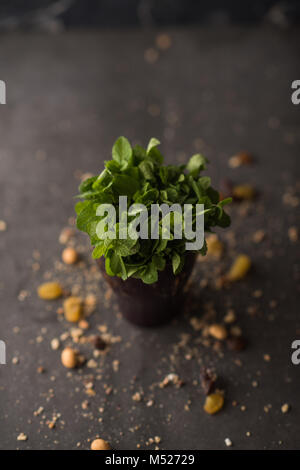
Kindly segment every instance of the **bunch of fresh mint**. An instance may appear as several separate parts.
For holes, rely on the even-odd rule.
[[[165,239],[162,235],[162,228],[159,224],[159,239],[123,238],[117,236],[115,239],[100,239],[96,232],[97,225],[101,219],[95,212],[100,204],[113,204],[118,215],[119,196],[127,196],[129,206],[134,203],[140,203],[150,209],[152,204],[166,204],[171,205],[176,203],[183,207],[184,204],[190,204],[194,207],[198,204],[204,204],[204,221],[205,231],[210,231],[213,226],[226,227],[230,225],[230,218],[222,208],[230,199],[220,201],[218,192],[211,187],[211,179],[207,176],[199,176],[206,167],[207,160],[200,154],[193,155],[187,165],[163,165],[163,157],[157,147],[160,143],[156,138],[151,139],[146,150],[138,145],[132,148],[128,140],[124,137],[119,137],[112,148],[112,160],[106,161],[104,171],[99,175],[84,180],[79,187],[79,197],[84,201],[76,203],[77,223],[78,229],[88,233],[93,247],[93,258],[105,257],[105,265],[107,273],[112,276],[118,276],[125,280],[130,277],[140,278],[143,282],[150,284],[158,281],[158,271],[163,271],[167,263],[172,263],[173,271],[175,275],[181,271],[184,264],[187,239],[175,239],[171,230],[169,239]],[[120,221],[116,219],[116,233],[119,233]],[[206,242],[200,251],[202,255],[206,254]],[[129,216],[128,221],[128,227],[133,218]]]

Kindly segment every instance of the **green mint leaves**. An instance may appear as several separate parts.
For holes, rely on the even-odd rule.
[[[105,168],[99,175],[87,179],[80,184],[78,197],[82,200],[76,204],[77,224],[78,229],[89,235],[93,249],[92,257],[96,259],[104,255],[107,274],[114,276],[118,276],[125,280],[131,277],[139,278],[145,283],[150,284],[157,282],[159,271],[165,270],[166,264],[171,264],[175,276],[181,271],[184,265],[186,249],[186,238],[177,239],[172,228],[172,221],[176,213],[172,213],[170,234],[166,240],[161,220],[158,223],[159,239],[122,238],[121,221],[117,218],[115,222],[116,238],[99,238],[99,223],[103,217],[98,215],[97,208],[105,204],[113,204],[118,215],[119,203],[119,196],[127,196],[128,209],[133,203],[143,204],[148,210],[149,215],[143,223],[150,227],[150,209],[152,204],[179,204],[180,208],[185,204],[190,204],[194,207],[198,204],[204,204],[204,220],[205,230],[209,231],[216,226],[225,228],[230,225],[230,219],[224,210],[224,205],[231,202],[230,198],[220,201],[218,192],[211,187],[210,177],[201,175],[202,171],[206,169],[207,159],[200,154],[193,155],[186,165],[164,165],[162,155],[158,147],[160,143],[155,137],[151,139],[146,149],[138,145],[133,148],[125,137],[119,137],[112,148],[112,159],[105,162]],[[127,226],[129,232],[135,218],[135,214],[128,215]],[[206,255],[206,243],[199,251],[202,255]],[[197,216],[195,210],[192,217]]]
[[[121,168],[126,168],[128,165],[132,156],[132,149],[130,144],[128,140],[124,137],[119,137],[115,143],[112,149],[112,154],[113,160],[114,160],[119,164]]]

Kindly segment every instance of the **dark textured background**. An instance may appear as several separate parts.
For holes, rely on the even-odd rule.
[[[245,0],[241,1],[237,0],[224,1],[220,0],[85,0],[2,0],[0,6],[0,30],[15,30],[19,29],[40,30],[53,32],[73,28],[84,28],[149,27],[177,25],[194,25],[198,24],[219,27],[232,24],[272,23],[284,29],[292,25],[299,24],[300,14],[299,0]]]
[[[98,434],[107,439],[118,449],[135,449],[138,442],[143,448],[147,439],[156,435],[162,438],[161,448],[170,449],[224,449],[224,438],[229,437],[237,449],[299,448],[300,422],[299,387],[300,368],[291,364],[291,344],[299,332],[299,292],[296,287],[299,273],[299,247],[288,240],[287,228],[297,224],[298,209],[283,205],[282,195],[299,180],[299,138],[300,108],[291,104],[291,82],[299,76],[299,32],[293,29],[283,32],[266,28],[169,31],[173,45],[151,65],[144,60],[144,51],[154,44],[155,34],[151,32],[70,33],[66,35],[48,36],[35,34],[2,35],[0,39],[0,75],[7,85],[7,104],[0,107],[0,219],[7,221],[7,230],[0,233],[0,315],[0,338],[7,342],[8,365],[0,367],[0,448],[64,448],[89,448],[88,440]],[[73,175],[77,170],[99,172],[114,140],[119,134],[146,143],[151,136],[159,137],[168,162],[181,161],[200,148],[211,159],[210,172],[216,185],[226,176],[238,182],[249,181],[259,189],[260,196],[247,217],[235,216],[233,222],[239,251],[249,253],[255,268],[250,276],[227,292],[196,288],[199,301],[196,314],[201,315],[203,302],[214,300],[220,320],[224,316],[226,301],[230,298],[250,347],[239,355],[226,351],[222,360],[195,343],[204,362],[215,366],[226,390],[226,407],[217,417],[206,416],[202,409],[204,397],[199,387],[191,383],[199,378],[199,364],[180,355],[172,366],[168,358],[182,331],[198,338],[185,317],[169,327],[153,330],[140,330],[120,320],[101,303],[90,324],[107,323],[111,332],[122,336],[122,342],[114,345],[104,365],[103,379],[96,383],[97,396],[91,399],[86,418],[82,416],[81,402],[86,398],[80,378],[89,372],[85,369],[70,375],[60,364],[59,352],[50,350],[50,340],[67,329],[36,295],[35,291],[44,274],[60,256],[61,248],[57,240],[61,229],[73,213],[73,199],[79,181]],[[132,394],[141,386],[148,398],[150,384],[159,381],[174,369],[187,383],[182,389],[168,388],[155,391],[155,406],[148,408],[140,402],[133,409]],[[227,157],[243,148],[257,156],[255,166],[234,171],[227,166]],[[61,417],[55,429],[50,431],[41,417],[34,417],[33,412],[42,405],[48,418],[60,411]],[[246,307],[254,301],[250,293],[261,288],[264,296],[256,301],[260,314],[254,318],[246,314]],[[267,240],[258,246],[251,242],[252,233],[261,227],[267,231]],[[30,266],[34,249],[41,252],[41,271],[33,273]],[[118,393],[106,397],[102,383],[111,384]],[[111,359],[120,359],[120,373],[112,372]],[[149,105],[159,105],[160,115],[154,118],[149,112]],[[23,288],[32,294],[22,302],[17,299]],[[284,416],[279,409],[286,401],[292,410]],[[20,431],[28,435],[28,442],[16,442]],[[98,408],[105,404],[102,424],[98,422]],[[42,363],[46,374],[36,374],[36,367]],[[278,308],[270,310],[269,300],[277,300]],[[191,399],[191,412],[184,411],[184,404]],[[12,365],[12,357],[19,357],[21,363]],[[234,363],[237,356],[242,360],[242,368]],[[266,414],[263,407],[272,403],[272,409]],[[262,360],[265,353],[271,356],[270,363]],[[142,425],[136,432],[128,431],[134,425]],[[251,386],[253,379],[259,382],[257,389]],[[20,327],[20,334],[12,333],[15,326]],[[231,407],[232,400],[238,400],[239,406]],[[272,250],[273,258],[266,257],[267,250]],[[36,343],[40,334],[44,342]],[[54,396],[47,400],[51,388]]]

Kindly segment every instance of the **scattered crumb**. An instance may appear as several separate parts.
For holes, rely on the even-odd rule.
[[[295,227],[290,227],[288,230],[288,235],[291,242],[294,243],[298,241],[298,229]]]
[[[55,350],[59,349],[60,345],[60,341],[56,338],[53,338],[51,341],[51,347],[54,351]]]
[[[145,50],[144,57],[145,61],[149,63],[149,64],[153,64],[158,60],[159,54],[157,50],[153,48],[149,48]]]
[[[225,441],[225,445],[228,447],[231,447],[233,445],[231,440],[229,438],[225,438],[224,443]]]
[[[281,408],[282,413],[284,414],[288,412],[290,408],[289,404],[286,403],[282,405]]]
[[[5,221],[4,220],[0,220],[0,231],[6,231],[7,227],[7,225]]]
[[[169,34],[165,33],[161,33],[156,36],[156,44],[158,48],[162,50],[166,50],[170,48],[172,43],[172,40]]]
[[[264,239],[266,235],[264,230],[260,229],[260,230],[255,231],[252,237],[253,242],[257,243],[257,244],[262,242]]]

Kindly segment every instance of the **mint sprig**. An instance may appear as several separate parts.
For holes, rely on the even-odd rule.
[[[144,204],[149,210],[152,204],[193,204],[204,204],[204,219],[205,231],[210,232],[213,227],[218,226],[225,228],[230,225],[230,218],[223,208],[225,204],[231,202],[230,198],[220,201],[219,193],[211,187],[211,179],[207,176],[201,176],[201,172],[206,169],[207,159],[201,154],[192,155],[187,165],[164,165],[162,155],[158,148],[159,142],[156,138],[151,139],[146,149],[138,145],[133,148],[125,137],[119,137],[112,148],[112,159],[105,162],[105,168],[99,176],[94,176],[83,181],[79,188],[79,198],[83,199],[74,206],[77,214],[77,227],[88,234],[93,248],[93,258],[105,257],[105,264],[107,273],[112,276],[118,276],[125,280],[131,277],[138,278],[148,284],[158,281],[158,272],[164,270],[167,263],[171,263],[175,276],[181,271],[184,264],[186,250],[185,246],[187,239],[175,239],[171,231],[169,239],[163,239],[162,225],[159,225],[159,240],[122,238],[100,240],[96,232],[96,226],[102,218],[96,215],[96,210],[99,205],[109,203],[114,205],[118,216],[119,195],[128,196],[128,207],[134,203]],[[206,255],[206,242],[199,251],[202,255]],[[116,232],[119,233],[120,227],[119,220],[116,220]],[[134,216],[128,216],[128,227],[132,222]],[[150,214],[146,223],[150,224]]]

